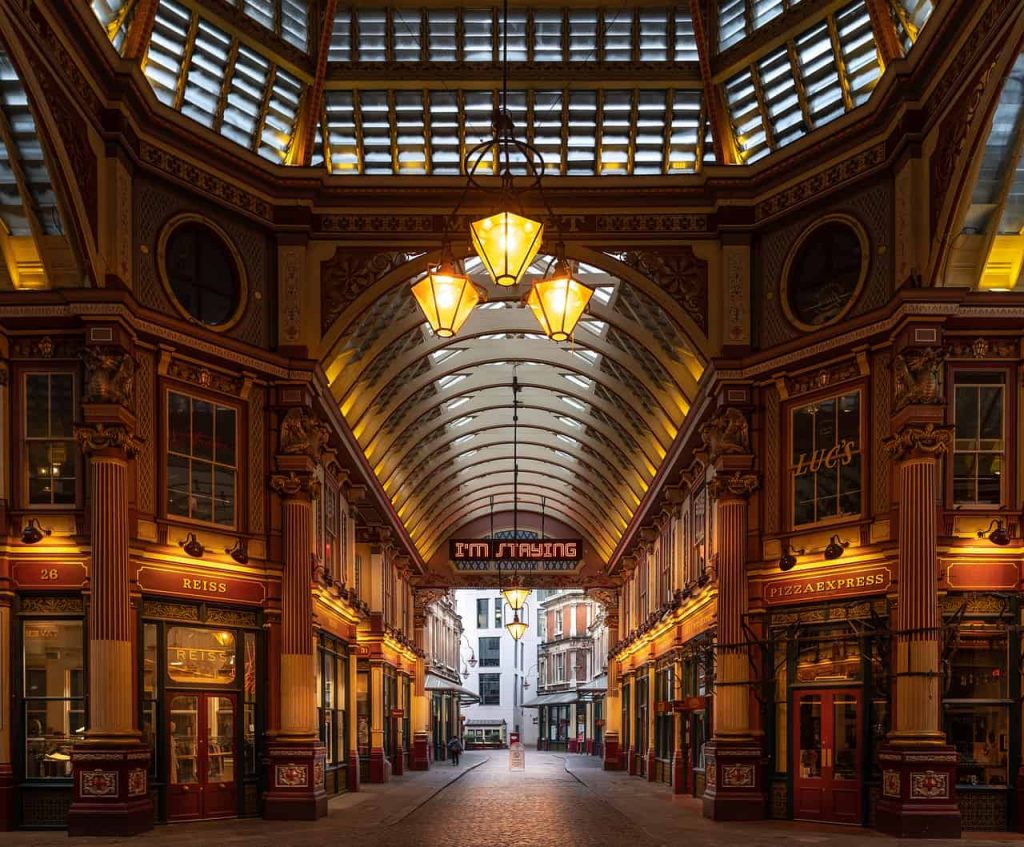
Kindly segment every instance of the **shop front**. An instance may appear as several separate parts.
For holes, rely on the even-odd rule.
[[[532,700],[523,704],[524,708],[538,708],[539,728],[538,749],[543,750],[568,752],[571,739],[575,743],[577,729],[577,707],[578,695],[576,691],[568,691],[553,693],[542,693]]]

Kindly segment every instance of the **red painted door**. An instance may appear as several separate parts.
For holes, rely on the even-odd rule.
[[[858,690],[816,690],[797,692],[794,696],[795,729],[794,742],[794,817],[798,819],[853,824],[862,824],[861,772],[863,753],[862,744],[861,695]]]
[[[237,815],[237,797],[235,733],[235,716],[236,700],[234,695],[218,693],[172,694],[169,698],[168,727],[170,772],[167,793],[167,812],[169,821],[176,821],[231,817]]]

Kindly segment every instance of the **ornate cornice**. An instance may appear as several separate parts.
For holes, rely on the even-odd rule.
[[[118,423],[96,423],[77,425],[75,429],[76,438],[81,448],[86,455],[105,450],[123,451],[127,458],[134,458],[141,448],[142,440],[131,431],[126,425]]]
[[[953,440],[953,427],[929,423],[924,425],[908,424],[891,437],[883,440],[883,448],[895,461],[917,456],[941,456],[950,450]]]
[[[708,494],[714,500],[723,499],[728,497],[739,498],[747,497],[757,490],[759,484],[757,474],[737,472],[731,475],[716,475],[708,484]]]

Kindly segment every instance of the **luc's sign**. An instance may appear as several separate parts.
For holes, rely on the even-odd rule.
[[[580,561],[583,557],[583,542],[579,539],[551,540],[522,540],[477,539],[473,540],[450,540],[449,545],[449,556],[452,562],[486,561],[491,562],[517,561],[540,562],[567,561]]]

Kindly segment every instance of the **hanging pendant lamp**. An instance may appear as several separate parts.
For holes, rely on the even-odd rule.
[[[527,622],[520,619],[520,612],[516,609],[513,620],[506,624],[506,628],[512,636],[514,640],[518,641],[526,632],[529,626]],[[525,616],[525,608],[524,610],[524,618]]]
[[[569,264],[563,257],[556,262],[552,275],[540,281],[534,282],[527,297],[527,303],[545,334],[554,341],[563,342],[570,338],[593,294],[593,289],[575,279]]]
[[[489,274],[499,286],[509,287],[516,285],[529,267],[541,246],[544,228],[542,224],[512,212],[504,211],[471,223],[471,234],[473,246]]]
[[[467,275],[459,273],[450,257],[443,257],[440,263],[428,271],[426,275],[412,286],[412,292],[434,333],[440,338],[452,338],[468,318],[474,308],[484,297],[484,293]]]

